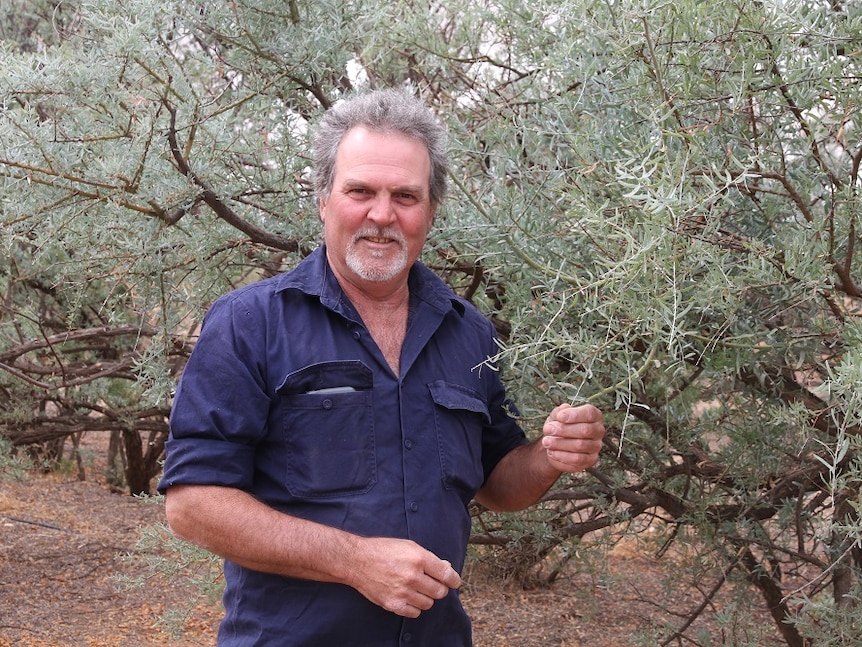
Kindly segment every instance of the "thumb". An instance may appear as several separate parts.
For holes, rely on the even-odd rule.
[[[445,585],[451,589],[455,589],[459,588],[462,582],[459,574],[452,566],[450,562],[445,560],[436,559],[434,564],[426,569],[426,574]]]

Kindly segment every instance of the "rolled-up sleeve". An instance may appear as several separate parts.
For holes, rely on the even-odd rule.
[[[265,433],[270,402],[265,379],[265,361],[266,327],[262,317],[242,299],[241,294],[231,294],[218,300],[205,316],[200,335],[178,386],[172,409],[164,472],[158,488],[162,493],[175,484],[219,485],[249,489],[254,476],[255,446]]]

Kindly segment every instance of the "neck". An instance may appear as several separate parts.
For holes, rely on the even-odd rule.
[[[367,329],[395,375],[400,375],[400,355],[406,332],[409,313],[409,291],[405,282],[402,289],[382,295],[370,294],[366,291],[343,288],[345,293],[356,309]]]

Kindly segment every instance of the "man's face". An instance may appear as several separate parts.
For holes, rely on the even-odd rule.
[[[324,224],[324,235],[329,261],[338,277],[364,289],[390,285],[400,285],[406,279],[409,269],[420,254],[433,220],[436,205],[431,204],[429,191],[430,157],[422,142],[399,134],[374,132],[361,126],[351,130],[344,136],[337,152],[332,187],[329,195],[320,202],[320,216]]]

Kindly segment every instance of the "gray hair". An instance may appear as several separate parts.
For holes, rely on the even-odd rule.
[[[337,104],[325,112],[312,138],[314,167],[313,176],[315,192],[319,200],[326,198],[331,191],[334,177],[336,153],[343,138],[352,128],[361,126],[376,132],[401,134],[419,141],[426,147],[430,160],[429,194],[431,202],[439,205],[446,193],[448,167],[446,130],[426,105],[406,91],[388,89],[355,95]]]

